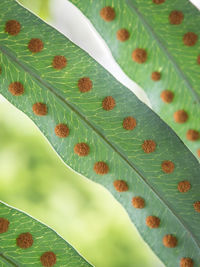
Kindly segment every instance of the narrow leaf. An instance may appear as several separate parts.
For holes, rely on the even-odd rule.
[[[28,215],[5,204],[0,201],[0,266],[58,266],[75,267],[80,266],[85,267],[87,266],[92,266],[82,258],[73,247],[72,247],[54,231],[45,225],[34,219]]]
[[[105,186],[125,208],[145,240],[167,266],[178,266],[183,257],[191,257],[196,265],[200,260],[200,237],[199,226],[200,222],[199,203],[200,179],[199,181],[200,166],[195,158],[170,128],[151,110],[136,98],[134,94],[118,82],[88,55],[62,35],[20,6],[13,0],[3,0],[0,4],[0,26],[2,30],[0,34],[0,59],[2,71],[1,76],[0,92],[13,104],[29,116],[45,135],[63,161],[72,168],[90,179]],[[18,21],[21,26],[16,35],[8,34],[12,33],[7,24],[10,20]],[[151,219],[156,222],[157,228],[152,228]],[[172,243],[166,242],[172,235]],[[15,21],[14,25],[19,26]],[[165,246],[174,246],[170,248]]]

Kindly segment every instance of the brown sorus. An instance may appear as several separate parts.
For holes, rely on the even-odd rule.
[[[146,225],[150,228],[158,228],[160,224],[160,219],[158,217],[154,216],[148,216],[146,219]]]
[[[187,257],[183,258],[180,260],[180,267],[193,267],[193,260],[191,258]]]
[[[191,186],[190,182],[188,181],[182,181],[178,183],[178,188],[179,192],[184,193],[190,190]]]
[[[197,141],[199,138],[199,132],[195,130],[191,129],[189,129],[186,134],[186,138],[190,141]]]
[[[2,72],[2,68],[0,66],[0,75]]]
[[[145,140],[142,145],[142,148],[145,153],[150,153],[154,152],[156,148],[156,144],[155,141],[151,140]]]
[[[48,267],[50,267],[56,264],[56,256],[54,252],[48,251],[50,252],[46,252],[41,255],[40,260],[43,266]]]
[[[21,26],[19,22],[15,20],[10,20],[6,22],[5,28],[5,32],[6,32],[11,35],[16,36],[18,33],[19,35],[20,29],[21,31]]]
[[[132,200],[132,204],[135,208],[140,209],[144,208],[145,204],[145,200],[141,197],[139,196],[135,196],[137,197],[133,197]]]
[[[38,102],[34,104],[33,103],[32,109],[35,115],[40,116],[45,116],[47,113],[47,108],[46,104]]]
[[[162,168],[163,172],[168,173],[172,173],[174,171],[174,167],[175,167],[173,162],[171,161],[166,160],[168,161],[163,161],[162,164]]]
[[[157,71],[153,72],[152,71],[151,78],[154,82],[155,81],[159,81],[161,78],[161,73]]]
[[[200,158],[200,149],[198,149],[197,152],[198,157]]]
[[[130,35],[128,31],[129,30],[127,30],[123,28],[124,29],[119,29],[116,34],[117,39],[122,42],[123,42],[129,39]]]
[[[155,4],[161,4],[165,2],[165,0],[153,0],[151,1]]]
[[[198,55],[197,60],[197,64],[199,64],[200,66],[200,55]]]
[[[163,237],[163,242],[164,246],[169,248],[173,248],[177,246],[177,240],[175,236],[170,234],[168,234]]]
[[[171,12],[169,16],[169,20],[170,24],[177,25],[181,24],[184,18],[184,16],[182,12],[180,11],[175,10]]]
[[[14,82],[9,85],[9,89],[10,93],[14,96],[19,96],[23,94],[24,93],[24,89],[23,85],[19,82]]]
[[[114,8],[110,7],[111,6],[107,6],[103,8],[100,10],[100,15],[102,18],[103,19],[108,22],[109,22],[115,19],[115,12]]]
[[[136,126],[136,122],[135,118],[134,118],[130,116],[125,118],[124,117],[123,124],[123,128],[127,130],[133,130]]]
[[[146,62],[147,58],[147,53],[145,49],[140,48],[136,48],[132,53],[132,59],[137,63],[141,64]]]
[[[193,204],[195,211],[200,212],[200,201],[198,201]]]
[[[61,138],[64,138],[68,136],[69,134],[69,129],[67,125],[62,123],[61,123],[57,125],[56,126],[54,130],[56,135],[57,136]]]
[[[54,57],[52,63],[53,68],[59,70],[60,70],[66,67],[67,63],[67,58],[66,60],[65,56],[59,55],[55,56]]]
[[[116,102],[115,104],[115,100],[112,96],[108,96],[104,98],[102,102],[102,106],[104,110],[108,111],[112,110],[115,106]]]
[[[108,173],[109,172],[109,168],[107,164],[105,162],[101,161],[100,162],[96,162],[94,165],[94,172],[95,170],[96,174],[103,175]]]
[[[194,46],[196,43],[198,39],[198,37],[195,33],[191,32],[186,33],[183,37],[183,43],[187,46]]]
[[[88,155],[90,150],[89,146],[85,143],[77,143],[74,147],[74,151],[77,155],[83,157],[81,156],[86,156]]]
[[[80,91],[80,92],[84,93],[89,91],[91,90],[93,85],[92,82],[89,77],[84,77],[80,79],[79,79],[78,83],[78,87]]]
[[[29,41],[28,46],[28,48],[30,52],[34,53],[38,53],[38,52],[42,51],[43,47],[44,49],[44,45],[42,41],[43,40],[41,40],[37,38],[33,38]]]
[[[188,115],[186,111],[183,110],[179,110],[174,113],[174,118],[175,122],[180,123],[185,123],[188,119]]]
[[[8,231],[9,223],[10,222],[6,219],[1,217],[0,220],[0,234],[4,233]]]
[[[174,97],[174,93],[172,91],[168,90],[163,90],[165,91],[162,91],[160,96],[163,102],[167,103],[171,103],[172,102]]]
[[[126,182],[122,180],[116,180],[113,182],[114,188],[115,186],[116,191],[121,192],[129,191],[128,190],[128,186]]]
[[[33,240],[32,236],[28,231],[27,233],[23,233],[18,236],[16,240],[17,246],[18,246],[23,249],[26,249],[32,246],[33,242]]]

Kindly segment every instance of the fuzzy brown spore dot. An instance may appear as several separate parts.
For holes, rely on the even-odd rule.
[[[56,256],[54,252],[48,251],[50,252],[46,252],[41,255],[40,260],[43,266],[48,267],[50,267],[56,264]]]
[[[186,138],[190,141],[197,141],[199,138],[199,132],[195,130],[191,129],[189,129],[186,134]]]
[[[198,36],[194,33],[193,32],[190,32],[186,33],[183,37],[183,43],[187,46],[194,46],[198,40]]]
[[[101,18],[107,22],[109,22],[115,19],[115,12],[114,8],[110,7],[111,6],[107,6],[105,7],[100,10],[100,14]]]
[[[11,35],[15,36],[18,35],[21,29],[21,26],[19,22],[15,20],[10,20],[6,22],[5,28],[5,32],[6,32]]]
[[[116,180],[113,182],[114,188],[115,186],[116,191],[121,192],[129,191],[128,190],[128,186],[126,182],[122,180]]]
[[[150,228],[158,228],[160,224],[160,219],[158,217],[154,216],[148,216],[146,219],[146,225]]]
[[[196,211],[200,213],[200,201],[196,201],[198,202],[193,203],[193,206],[195,210]]]
[[[164,236],[163,239],[163,244],[164,246],[169,248],[173,248],[177,246],[177,240],[175,236],[170,234],[168,234]]]
[[[159,81],[161,78],[161,73],[157,71],[153,72],[152,71],[151,78],[154,82],[155,81]]]
[[[151,1],[155,4],[161,4],[165,2],[165,0],[153,0]]]
[[[123,121],[123,128],[127,130],[133,130],[136,126],[137,123],[136,122],[135,118],[134,118],[130,116],[128,117],[126,117]]]
[[[170,24],[177,25],[181,24],[184,18],[184,16],[182,12],[180,11],[175,10],[171,12],[169,16],[169,20]]]
[[[9,221],[6,219],[1,217],[0,220],[0,234],[7,232],[9,227]]]
[[[23,85],[19,82],[14,82],[9,85],[9,89],[10,93],[14,96],[19,96],[23,94],[24,93],[24,89]]]
[[[200,158],[200,149],[198,149],[197,152],[198,157]]]
[[[27,232],[28,233],[23,233],[18,236],[16,240],[17,246],[18,246],[23,249],[26,249],[32,246],[33,243],[33,239],[31,234]]]
[[[116,34],[117,39],[122,42],[123,42],[129,39],[130,35],[128,31],[129,30],[127,30],[123,28],[124,29],[119,29]]]
[[[112,96],[108,96],[104,98],[102,102],[102,106],[104,110],[108,111],[112,110],[115,106],[116,105],[115,100]]]
[[[92,88],[93,85],[91,80],[89,79],[91,78],[86,77],[82,77],[84,78],[79,79],[78,83],[78,87],[81,93],[89,92]]]
[[[2,73],[2,68],[0,66],[0,76]]]
[[[46,104],[38,102],[34,104],[33,103],[32,109],[35,115],[40,116],[45,116],[47,113],[47,108]]]
[[[57,136],[61,138],[66,138],[69,134],[69,129],[67,125],[62,123],[61,123],[57,125],[56,126],[54,130],[56,135]]]
[[[200,55],[198,55],[197,60],[197,64],[200,65]]]
[[[57,70],[60,70],[66,67],[67,63],[67,58],[66,60],[65,56],[59,55],[55,56],[54,57],[52,63],[53,68]]]
[[[145,49],[140,48],[136,48],[132,53],[132,59],[137,63],[141,64],[146,62],[147,58],[147,53]]]
[[[75,145],[74,148],[74,152],[79,156],[84,157],[82,156],[87,156],[89,154],[90,150],[89,146],[87,145],[89,144],[83,143],[79,143]]]
[[[173,172],[175,167],[173,162],[171,161],[166,160],[168,161],[163,161],[161,167],[162,165],[162,168],[163,172],[168,173],[168,174]]]
[[[41,42],[43,41],[37,38],[33,38],[29,41],[28,46],[28,48],[30,52],[35,53],[41,52],[43,50],[44,46],[43,42]]]
[[[162,101],[168,104],[172,102],[174,97],[174,93],[172,91],[168,90],[163,90],[165,91],[162,91],[160,96],[162,100]]]
[[[179,110],[174,113],[174,118],[175,122],[180,123],[185,123],[188,119],[188,115],[186,111],[183,110]]]
[[[184,193],[190,190],[191,186],[190,182],[188,181],[182,181],[178,183],[178,188],[179,192]]]
[[[140,209],[144,208],[145,204],[145,200],[141,197],[139,196],[135,196],[137,197],[133,197],[132,200],[132,204],[134,207],[135,208]]]
[[[180,261],[180,267],[193,267],[194,263],[193,265],[193,260],[191,258],[187,257],[186,258],[182,258]]]
[[[155,141],[151,140],[145,140],[142,145],[142,148],[145,153],[150,153],[154,152],[156,148],[156,144]]]
[[[95,170],[96,174],[101,175],[107,174],[109,172],[109,168],[107,164],[105,162],[101,161],[100,162],[96,162],[94,165],[94,172]]]

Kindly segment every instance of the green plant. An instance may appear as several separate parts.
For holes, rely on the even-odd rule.
[[[86,15],[107,43],[114,57],[126,74],[140,85],[146,92],[150,100],[153,110],[161,116],[179,136],[200,161],[200,98],[198,78],[200,74],[200,58],[198,36],[200,36],[199,26],[200,16],[199,12],[188,0],[168,1],[163,1],[129,0],[123,1],[113,0],[101,1],[88,0],[84,1],[78,0],[69,0],[74,4]],[[134,52],[138,48],[143,48],[146,54],[145,62],[138,62],[134,58]],[[110,14],[114,11],[115,16],[109,21],[100,15],[106,6],[112,7]],[[161,95],[166,89],[173,94],[172,98],[169,97],[164,99]]]
[[[0,34],[1,79],[0,92],[13,104],[29,116],[36,124],[47,138],[63,161],[75,170],[94,181],[104,185],[119,201],[127,211],[131,219],[136,225],[144,239],[167,266],[178,266],[182,258],[188,257],[192,258],[196,267],[200,260],[199,245],[199,195],[198,190],[200,182],[198,178],[200,169],[199,163],[174,133],[158,116],[142,103],[127,89],[120,84],[107,72],[84,52],[56,31],[26,10],[21,7],[13,0],[3,0],[0,5],[2,11],[0,24],[3,30]]]
[[[29,265],[36,266],[52,266],[56,264],[59,266],[67,266],[71,267],[83,266],[91,266],[64,240],[55,232],[46,226],[20,211],[8,206],[4,203],[0,203],[0,249],[1,247],[0,256],[0,262],[1,266],[25,266]]]

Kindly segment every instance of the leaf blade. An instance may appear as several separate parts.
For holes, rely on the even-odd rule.
[[[1,202],[0,205],[0,218],[3,218],[9,221],[9,225],[7,231],[0,234],[0,261],[5,263],[7,267],[8,266],[27,266],[32,265],[37,266],[41,266],[40,258],[45,252],[50,251],[54,252],[56,256],[56,265],[69,266],[77,266],[77,264],[81,266],[92,266],[84,260],[77,252],[76,250],[63,239],[54,231],[45,225],[28,215],[5,204]],[[29,232],[31,234],[33,239],[33,244],[29,248],[23,249],[17,246],[16,240],[20,234]]]
[[[198,263],[199,257],[199,234],[198,230],[199,216],[192,208],[192,202],[199,199],[198,189],[200,185],[198,178],[200,168],[198,163],[173,132],[150,110],[143,104],[127,89],[122,86],[108,73],[81,50],[40,20],[21,8],[14,1],[9,6],[10,8],[1,15],[1,23],[2,29],[6,20],[11,18],[19,19],[23,26],[23,30],[17,38],[8,37],[3,31],[0,35],[1,43],[0,48],[1,52],[2,72],[3,77],[0,91],[9,101],[27,114],[36,124],[47,138],[64,162],[77,171],[94,181],[100,183],[110,190],[125,208],[144,238],[152,248],[166,264],[179,263],[180,257],[187,253]],[[165,249],[162,243],[162,237],[168,233],[177,233],[179,238],[179,246],[172,251]],[[45,50],[36,55],[31,54],[27,47],[28,41],[34,37],[41,38],[45,44]],[[50,64],[55,54],[65,55],[69,63],[64,71],[55,71]],[[89,76],[93,82],[93,88],[89,93],[81,94],[77,87],[78,79],[84,76]],[[157,232],[149,230],[145,223],[145,217],[152,214],[159,216],[163,223]],[[92,152],[86,157],[80,158],[74,153],[74,144],[85,141],[89,143]],[[8,90],[10,82],[21,80],[25,87],[25,94],[19,97],[13,97]],[[54,133],[55,124],[64,122],[68,124],[71,134],[65,139],[59,139]],[[94,173],[93,168],[94,162],[105,160],[109,166],[110,171],[105,177],[101,177]],[[31,108],[34,103],[39,101],[46,103],[48,108],[48,114],[42,118],[34,115]],[[145,154],[141,147],[143,140],[153,138],[157,144],[156,152],[151,154]],[[192,190],[185,195],[181,195],[177,188],[177,183],[186,176],[192,185]],[[142,211],[134,210],[130,200],[138,194],[145,198],[147,205]],[[112,111],[106,111],[101,108],[103,98],[109,94],[115,98],[117,105]],[[132,131],[126,131],[122,126],[123,118],[132,114],[136,119],[137,127]],[[162,172],[161,166],[162,160],[169,159],[175,162],[175,172],[168,176]],[[126,180],[129,186],[129,191],[121,194],[115,191],[112,182],[117,179]],[[152,242],[159,235],[158,243]],[[162,187],[165,180],[169,185]],[[14,14],[13,8],[19,11]],[[194,237],[188,240],[189,234]],[[175,204],[173,198],[177,199]],[[7,0],[3,2],[8,4]],[[149,236],[150,232],[153,237]]]

